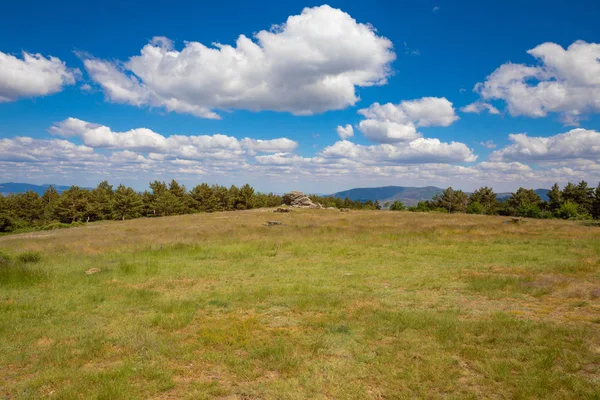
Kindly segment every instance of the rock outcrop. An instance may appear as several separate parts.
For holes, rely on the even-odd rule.
[[[292,207],[301,208],[323,208],[319,203],[313,203],[311,199],[302,192],[297,191],[293,191],[288,193],[283,196],[283,202],[287,205]]]

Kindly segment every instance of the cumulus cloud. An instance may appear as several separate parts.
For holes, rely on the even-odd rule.
[[[8,102],[15,101],[21,98],[43,96],[53,94],[61,91],[66,86],[74,84],[79,71],[67,68],[64,62],[55,57],[45,57],[40,54],[32,54],[25,52],[22,53],[22,58],[18,58],[12,55],[0,52],[0,102]]]
[[[94,149],[87,146],[76,145],[66,140],[57,140],[59,139],[47,140],[35,139],[30,137],[0,138],[0,161],[25,162],[36,163],[50,160],[61,161],[66,161],[70,159],[85,160],[93,160],[98,159],[98,155],[94,153]]]
[[[101,86],[109,100],[138,106],[162,107],[169,111],[187,113],[206,118],[219,118],[215,110],[223,109],[270,110],[305,115],[346,108],[358,102],[356,88],[385,84],[391,72],[390,63],[396,58],[391,40],[377,35],[375,28],[368,24],[360,23],[343,11],[326,5],[319,7],[305,8],[301,14],[288,17],[286,22],[258,32],[252,39],[240,34],[234,46],[216,43],[209,47],[199,42],[186,42],[183,50],[177,50],[170,39],[157,36],[136,55],[122,64],[91,58],[84,59],[85,67],[92,80]]]
[[[490,114],[497,115],[501,113],[497,108],[490,104],[485,102],[477,101],[461,108],[460,111],[467,113],[474,113],[479,114],[486,111]]]
[[[564,124],[576,125],[581,117],[586,114],[600,112],[600,44],[576,41],[566,49],[555,43],[544,43],[527,52],[540,61],[538,66],[508,63],[500,66],[484,82],[476,84],[475,89],[483,99],[500,99],[506,102],[509,112],[514,116],[544,117],[549,113],[559,113]]]
[[[553,161],[583,159],[588,159],[596,161],[600,159],[600,133],[594,130],[578,129],[574,129],[568,132],[548,137],[531,137],[526,134],[510,134],[508,139],[514,143],[494,152],[490,155],[490,160],[495,161]]]
[[[344,126],[338,126],[336,129],[338,136],[343,140],[345,140],[349,138],[354,136],[354,132],[353,127],[349,124],[348,124]]]
[[[452,103],[445,98],[427,97],[415,100],[403,101],[398,104],[387,103],[382,105],[376,102],[367,108],[359,110],[359,114],[367,118],[359,123],[359,130],[372,141],[383,143],[395,143],[405,141],[411,141],[422,136],[417,131],[417,127],[442,126],[449,126],[458,119],[454,109]]]
[[[383,144],[367,146],[356,144],[345,140],[336,142],[334,145],[327,147],[320,152],[320,156],[327,158],[344,158],[353,159],[365,163],[433,163],[456,162],[474,162],[477,158],[465,144],[456,142],[444,143],[437,139],[432,139],[418,138],[408,143],[396,144]]]
[[[220,134],[210,135],[173,135],[166,137],[147,128],[138,128],[123,132],[114,132],[109,127],[84,121],[76,118],[69,118],[53,125],[49,130],[51,134],[66,137],[80,137],[84,144],[92,148],[103,148],[147,152],[150,158],[158,159],[163,155],[186,159],[221,158],[234,158],[242,155],[245,151],[249,154],[262,153],[274,153],[284,151],[293,151],[297,146],[297,142],[286,138],[281,138],[265,140],[246,138],[239,140],[234,137]]]

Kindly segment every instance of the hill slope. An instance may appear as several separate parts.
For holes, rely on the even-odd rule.
[[[362,188],[356,188],[331,194],[335,198],[344,198],[348,197],[350,200],[357,201],[377,200],[382,203],[388,201],[393,201],[397,200],[401,201],[406,205],[415,205],[420,201],[430,200],[436,195],[442,193],[443,189],[435,186],[417,187],[389,186],[384,187]],[[548,189],[536,189],[535,191],[543,200],[548,201]],[[510,192],[496,194],[499,200],[505,200],[512,195]]]

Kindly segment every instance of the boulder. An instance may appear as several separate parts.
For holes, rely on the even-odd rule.
[[[319,203],[313,203],[311,199],[306,195],[302,192],[297,191],[293,191],[288,193],[283,196],[283,200],[284,204],[292,207],[301,208],[323,208]]]

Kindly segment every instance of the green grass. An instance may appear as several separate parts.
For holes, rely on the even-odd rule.
[[[594,296],[600,286],[600,231],[569,221],[531,221],[518,225],[506,225],[501,217],[385,212],[302,211],[275,217],[265,210],[91,224],[74,229],[4,236],[0,240],[0,398],[116,399],[149,398],[229,399],[516,398],[598,398],[600,381],[600,298]],[[282,219],[284,226],[263,227],[264,220]],[[101,272],[86,275],[92,267]]]

